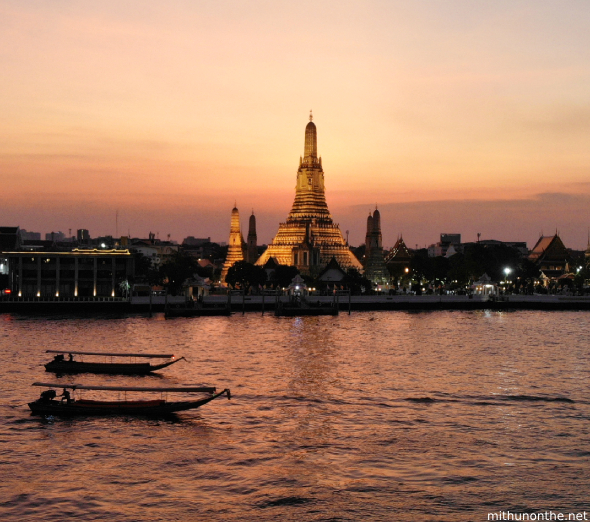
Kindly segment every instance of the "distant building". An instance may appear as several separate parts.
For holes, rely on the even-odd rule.
[[[46,233],[45,236],[45,240],[47,241],[58,242],[62,242],[66,240],[66,236],[63,232],[59,231],[60,232],[54,232]]]
[[[3,252],[6,251],[20,250],[22,240],[21,237],[21,230],[17,227],[0,227],[0,275],[7,275],[9,272],[9,266],[7,257],[4,256]],[[4,288],[0,287],[0,292]]]
[[[428,247],[428,257],[451,257],[455,254],[465,252],[465,248],[475,244],[486,247],[502,246],[516,249],[523,257],[529,254],[526,242],[508,242],[491,239],[483,240],[478,240],[477,243],[471,242],[465,243],[461,243],[461,234],[441,234],[439,242]]]
[[[433,257],[446,256],[448,249],[452,244],[456,253],[462,251],[460,246],[461,244],[461,234],[455,234],[441,233],[439,242],[428,247],[428,256]]]
[[[78,229],[77,232],[77,240],[79,244],[87,244],[89,243],[91,238],[90,237],[89,231],[86,229]]]
[[[550,279],[555,279],[569,272],[569,264],[571,260],[570,254],[557,233],[553,236],[541,236],[529,254],[528,259],[536,264],[543,274]]]
[[[93,244],[102,249],[107,248],[113,248],[115,245],[115,241],[112,236],[101,236],[93,240]]]
[[[441,243],[446,244],[454,244],[456,245],[461,243],[461,234],[454,233],[452,234],[445,233],[441,233],[440,238]]]
[[[212,272],[218,268],[213,262],[208,259],[200,259],[199,258],[198,263],[201,268],[210,269],[211,271]]]
[[[23,240],[33,240],[33,241],[37,240],[41,240],[41,233],[37,232],[31,232],[27,231],[24,229],[20,229],[20,233],[22,241]]]
[[[211,242],[211,238],[210,237],[204,238],[196,238],[192,236],[188,236],[188,237],[184,239],[182,245],[185,246],[194,247],[198,247]]]
[[[21,247],[21,232],[18,226],[16,227],[0,227],[0,252],[4,251],[17,250]]]
[[[161,257],[159,255],[158,250],[155,246],[151,245],[143,244],[135,244],[128,249],[133,253],[137,253],[142,255],[150,260],[151,267],[155,268],[159,267],[162,261]]]
[[[480,240],[476,243],[483,246],[504,246],[516,249],[523,257],[528,255],[529,253],[526,242],[505,242],[497,240]]]
[[[22,240],[20,250],[25,251],[42,251],[54,249],[55,251],[56,246],[54,242],[50,241],[38,240]]]
[[[150,232],[148,239],[141,239],[135,238],[129,242],[129,248],[131,252],[139,253],[149,258],[153,267],[157,267],[169,260],[174,254],[178,252],[180,247],[176,244],[169,241],[162,241],[155,238],[155,234]]]
[[[185,297],[190,301],[196,299],[209,295],[210,282],[209,278],[203,278],[196,274],[194,274],[192,278],[187,279],[182,286]]]

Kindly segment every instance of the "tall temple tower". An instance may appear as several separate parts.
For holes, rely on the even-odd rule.
[[[370,211],[367,220],[367,227],[365,241],[365,258],[369,258],[368,257],[370,253],[372,244],[373,228],[373,217]]]
[[[222,269],[221,278],[222,283],[225,283],[225,278],[229,269],[234,263],[244,260],[244,240],[241,232],[239,212],[235,205],[232,210],[228,253]]]
[[[285,223],[281,223],[276,236],[256,264],[262,267],[272,256],[279,264],[296,266],[302,273],[314,275],[334,257],[343,269],[354,268],[361,270],[362,266],[348,247],[337,224],[333,222],[325,199],[324,176],[321,157],[317,156],[317,131],[311,115],[305,130],[304,156],[300,158],[297,176],[295,200]]]
[[[247,245],[246,262],[254,264],[258,258],[257,245],[256,219],[253,212],[249,219],[249,229],[247,239]]]
[[[389,273],[384,261],[384,255],[382,243],[382,237],[380,221],[380,214],[377,207],[371,217],[370,213],[367,222],[367,229],[365,243],[365,257],[364,259],[365,277],[374,283],[383,284],[389,280]]]

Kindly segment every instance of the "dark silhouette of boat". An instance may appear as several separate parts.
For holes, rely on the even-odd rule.
[[[32,385],[50,388],[42,392],[40,398],[28,404],[33,415],[80,416],[135,415],[160,417],[200,407],[217,398],[226,395],[229,400],[231,396],[229,388],[217,393],[215,387],[126,387],[104,386],[90,386],[77,384],[43,383],[37,382]],[[147,400],[127,400],[127,392],[158,392],[163,396],[169,393],[204,393],[208,395],[199,399],[176,401],[168,401],[164,398]],[[76,391],[85,390],[116,391],[124,394],[124,399],[111,401],[99,400],[91,400],[80,398],[74,399],[68,390]],[[63,392],[59,401],[54,388],[62,388]]]
[[[142,354],[120,353],[91,352],[73,351],[46,350],[46,353],[53,353],[57,354],[54,359],[45,365],[46,371],[61,374],[91,373],[110,374],[145,375],[167,367],[185,358],[183,357],[177,358],[172,354]],[[112,362],[113,357],[152,358],[171,359],[161,364],[152,364],[149,362]],[[83,361],[75,360],[73,356],[99,356],[107,358],[111,357],[111,361]],[[68,353],[68,359],[63,355]]]

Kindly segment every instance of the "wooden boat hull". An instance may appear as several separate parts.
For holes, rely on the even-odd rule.
[[[46,371],[58,374],[69,374],[86,373],[109,374],[144,375],[166,367],[182,359],[182,358],[156,365],[148,363],[109,363],[70,361],[51,361],[45,365]]]
[[[164,416],[179,412],[197,408],[225,394],[230,399],[230,393],[227,389],[220,392],[198,400],[188,401],[167,402],[163,400],[125,401],[105,401],[79,400],[68,403],[55,400],[48,401],[40,399],[28,404],[33,415],[74,416],[98,416],[121,415],[160,416]]]

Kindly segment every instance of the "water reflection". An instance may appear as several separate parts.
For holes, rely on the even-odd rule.
[[[2,355],[0,378],[9,392],[0,406],[0,464],[7,500],[6,519],[58,520],[60,515],[97,520],[278,520],[485,520],[488,512],[524,505],[531,509],[581,510],[590,490],[587,443],[590,412],[588,375],[590,363],[586,342],[590,329],[585,313],[488,312],[370,313],[334,317],[278,318],[256,314],[218,318],[163,320],[164,316],[54,320],[1,317],[0,344]],[[230,387],[234,397],[179,416],[177,422],[118,417],[45,421],[30,416],[25,405],[39,392],[29,384],[44,378],[45,349],[66,347],[83,350],[175,352],[191,361],[167,368],[157,380],[163,384],[202,384]],[[84,375],[75,379],[86,384],[144,384],[149,378]]]

